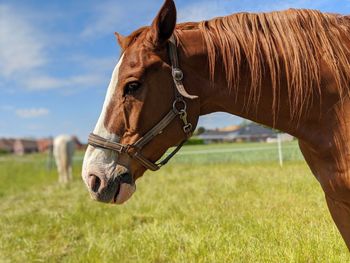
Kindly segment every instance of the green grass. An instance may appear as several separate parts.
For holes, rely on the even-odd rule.
[[[350,258],[346,247],[329,215],[321,188],[304,163],[297,160],[286,162],[283,168],[279,167],[273,155],[268,160],[252,163],[247,159],[248,163],[229,160],[210,163],[214,155],[180,155],[166,167],[155,173],[147,173],[138,181],[136,194],[124,206],[112,206],[91,201],[80,178],[80,153],[75,166],[75,181],[65,188],[56,184],[56,172],[47,170],[45,157],[41,155],[18,157],[3,157],[0,161],[0,262],[318,262],[348,262]],[[196,149],[212,149],[218,146],[187,146],[184,151]],[[251,159],[258,158],[263,152],[250,153]],[[235,147],[231,145],[222,145],[219,147]]]

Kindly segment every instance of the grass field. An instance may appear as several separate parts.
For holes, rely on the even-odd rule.
[[[322,191],[303,161],[294,143],[284,145],[285,162],[283,168],[278,166],[276,149],[272,146],[264,144],[220,145],[206,146],[188,146],[167,166],[155,173],[147,173],[138,181],[136,194],[124,206],[112,206],[91,201],[80,177],[82,153],[77,155],[74,170],[74,182],[65,188],[56,184],[56,171],[48,171],[46,157],[42,155],[33,155],[22,157],[0,156],[0,262],[318,262],[349,262],[350,257],[344,244],[329,215]]]

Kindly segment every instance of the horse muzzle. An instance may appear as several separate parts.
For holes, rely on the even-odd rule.
[[[117,204],[121,204],[127,201],[133,194],[136,190],[136,186],[130,173],[126,172],[121,174],[113,176],[109,180],[104,176],[93,174],[88,174],[88,186],[91,197],[95,200],[101,202]]]

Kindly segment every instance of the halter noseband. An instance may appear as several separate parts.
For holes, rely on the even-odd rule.
[[[187,140],[192,134],[192,124],[187,121],[187,105],[184,98],[194,99],[198,97],[187,93],[182,82],[183,77],[183,73],[179,66],[175,37],[173,36],[169,39],[168,46],[168,51],[171,63],[173,80],[175,85],[175,98],[171,110],[150,130],[146,134],[133,144],[122,144],[111,141],[92,133],[89,135],[88,144],[95,147],[111,150],[119,153],[120,154],[126,154],[136,160],[146,168],[155,171],[167,163],[180,149]],[[158,163],[155,163],[149,160],[141,154],[141,149],[155,137],[163,132],[163,129],[167,127],[178,115],[183,123],[183,131],[186,135],[186,137],[165,159]]]

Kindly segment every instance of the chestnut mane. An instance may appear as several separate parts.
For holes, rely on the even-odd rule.
[[[271,87],[273,91],[273,103],[272,107],[274,115],[278,112],[279,102],[279,92],[282,74],[285,75],[288,88],[288,94],[292,117],[298,117],[311,105],[314,91],[321,94],[321,63],[326,66],[335,80],[337,92],[341,98],[349,92],[350,68],[350,17],[333,14],[325,14],[315,10],[302,10],[290,9],[285,11],[266,13],[240,13],[201,22],[196,26],[201,32],[208,51],[210,76],[213,80],[217,61],[222,61],[226,74],[227,83],[231,89],[238,89],[240,82],[240,73],[243,61],[248,65],[250,73],[250,94],[246,101],[246,107],[249,108],[252,103],[256,105],[259,100],[259,89],[264,75],[268,74],[271,81]],[[194,27],[194,23],[186,23],[178,26],[178,30]]]

